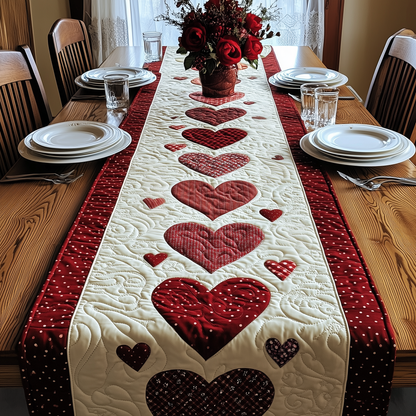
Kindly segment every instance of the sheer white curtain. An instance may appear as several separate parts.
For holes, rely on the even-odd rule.
[[[165,5],[163,0],[91,0],[91,23],[89,27],[95,59],[98,66],[116,46],[142,45],[142,31],[157,31],[162,32],[162,45],[177,46],[180,34],[177,28],[169,25],[162,21],[154,21],[155,17],[165,12]],[[278,0],[279,13],[277,21],[271,23],[274,31],[279,31],[282,35],[263,42],[268,44],[279,45],[310,46],[318,56],[322,58],[324,31],[324,0]],[[253,10],[261,4],[267,8],[274,0],[253,0]],[[175,10],[174,0],[167,0],[170,7]],[[191,0],[195,5],[204,3],[204,0]]]

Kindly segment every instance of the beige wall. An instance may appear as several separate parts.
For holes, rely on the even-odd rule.
[[[69,0],[30,0],[34,40],[34,44],[36,57],[36,61],[46,92],[51,108],[52,113],[54,116],[61,110],[61,104],[52,66],[49,53],[47,37],[50,29],[55,21],[59,18],[70,17]]]
[[[349,77],[349,83],[359,94],[365,100],[374,70],[388,37],[403,28],[411,29],[416,33],[416,0],[344,0],[344,10],[339,71],[343,73]]]

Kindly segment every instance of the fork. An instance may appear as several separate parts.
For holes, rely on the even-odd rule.
[[[74,182],[83,176],[82,172],[81,174],[75,177],[67,177],[59,178],[61,177],[54,178],[38,176],[15,177],[11,178],[5,178],[1,180],[0,179],[0,183],[11,182],[23,181],[30,180],[41,180],[51,182],[55,184],[69,184]]]
[[[374,190],[379,188],[383,184],[387,182],[394,182],[407,185],[416,185],[416,178],[407,178],[388,176],[377,176],[367,179],[353,178],[340,171],[336,171],[342,178],[351,182],[358,186],[359,186],[368,190]],[[373,183],[374,180],[383,180],[376,184]]]
[[[17,175],[8,175],[3,178],[5,179],[23,178],[30,177],[34,177],[53,176],[62,179],[70,176],[75,170],[75,169],[72,170],[65,173],[43,172],[45,173],[28,173]]]

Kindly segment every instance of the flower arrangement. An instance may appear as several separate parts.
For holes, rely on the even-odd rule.
[[[156,18],[178,27],[182,34],[179,40],[179,48],[176,53],[188,54],[184,61],[185,69],[194,68],[204,73],[212,74],[216,68],[222,66],[227,67],[235,65],[244,59],[252,66],[257,69],[259,56],[263,48],[261,40],[281,35],[272,31],[269,23],[264,29],[262,23],[275,19],[278,11],[275,0],[268,9],[260,5],[256,11],[250,11],[253,0],[242,0],[240,4],[237,0],[208,0],[202,8],[199,4],[195,7],[190,0],[175,0],[175,6],[180,10],[176,12],[172,11],[165,0],[166,12]]]

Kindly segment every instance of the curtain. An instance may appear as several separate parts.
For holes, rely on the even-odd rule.
[[[180,33],[176,27],[168,25],[162,21],[155,21],[155,17],[165,12],[165,5],[163,0],[90,0],[91,9],[84,12],[90,19],[89,29],[95,62],[98,66],[111,52],[115,47],[128,45],[139,46],[143,44],[142,35],[143,31],[157,31],[162,32],[162,45],[177,46]],[[280,36],[263,41],[263,44],[297,46],[309,46],[322,59],[324,35],[324,0],[277,0],[279,9],[277,20],[270,23],[275,32],[280,32]],[[267,7],[275,0],[254,0],[252,10],[261,5]],[[174,0],[166,0],[170,7],[175,11]],[[194,5],[203,4],[202,0],[192,0]]]

